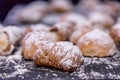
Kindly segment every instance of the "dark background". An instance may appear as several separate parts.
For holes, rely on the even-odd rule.
[[[0,0],[0,21],[3,21],[5,17],[9,11],[12,7],[18,4],[27,4],[33,1],[36,1],[34,0]],[[79,0],[69,0],[72,1],[74,3],[78,3]],[[45,1],[50,1],[48,0],[42,0]]]
[[[33,1],[36,1],[34,0],[0,0],[0,21],[3,21],[5,17],[9,11],[12,7],[18,4],[27,4]],[[69,0],[71,1],[75,4],[76,4],[81,0]],[[48,0],[43,0],[46,1],[50,1]],[[106,0],[102,0],[100,1],[104,1]],[[89,1],[91,0],[87,0]],[[120,0],[117,0],[118,1]],[[114,0],[114,1],[115,1],[115,0]]]

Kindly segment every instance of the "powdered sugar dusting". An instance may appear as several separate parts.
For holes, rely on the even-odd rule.
[[[34,31],[49,31],[50,27],[46,26],[48,25],[40,24],[36,24],[34,25],[30,25],[30,28]]]
[[[15,71],[13,71],[13,72],[9,74],[5,73],[0,74],[0,77],[3,79],[11,78],[12,77],[16,77],[18,75],[22,75],[26,73],[26,72],[30,72],[26,69],[23,69],[25,68],[20,65],[15,65],[17,66],[14,66]]]
[[[105,48],[107,47],[109,49],[108,54],[109,55],[113,55],[116,51],[116,46],[114,42],[110,36],[106,33],[105,33],[102,31],[98,29],[96,29],[94,30],[90,32],[89,32],[83,36],[82,37],[79,41],[81,43],[87,46],[90,45],[88,44],[92,42],[92,45],[94,45],[93,48],[96,52],[100,53],[101,51],[102,50],[97,48],[100,48],[96,46],[99,45],[100,45]]]
[[[27,49],[31,49],[30,48],[32,44],[30,43],[32,43],[37,46],[40,44],[38,43],[49,41],[47,42],[52,41],[53,43],[54,40],[51,34],[48,33],[43,31],[39,32],[35,32],[37,31],[29,33],[28,33],[24,39],[23,42],[24,40],[26,47],[27,45]]]
[[[81,63],[80,63],[82,60],[82,55],[80,50],[75,46],[71,43],[69,42],[57,42],[56,45],[53,50],[55,50],[52,52],[56,53],[55,52],[57,53],[55,54],[57,57],[61,57],[60,64],[64,67],[69,69],[70,67],[77,68],[75,67],[80,66]],[[75,60],[72,59],[73,57],[74,59]]]
[[[59,35],[60,33],[64,35],[65,35],[69,34],[67,35],[71,34],[71,33],[73,30],[74,25],[71,23],[67,22],[63,21],[65,22],[60,22],[55,24],[53,27],[53,30],[55,28],[59,29],[58,30]],[[71,32],[71,30],[72,30],[72,31]]]
[[[114,22],[112,18],[108,15],[104,14],[100,12],[94,12],[90,14],[89,17],[89,18],[91,22],[91,23],[95,24],[93,23],[97,24],[95,23],[100,24],[101,24],[105,27],[113,25]]]
[[[1,33],[4,32],[8,34],[10,42],[12,43],[10,44],[15,44],[16,42],[17,41],[18,41],[23,37],[24,33],[25,30],[17,27],[15,26],[8,26],[4,28],[0,31]]]
[[[115,29],[120,29],[120,23],[118,23],[112,27]]]
[[[106,78],[113,79],[120,79],[120,75],[119,70],[117,74],[116,72],[115,74],[114,69],[117,68],[119,69],[120,65],[119,66],[120,60],[119,62],[120,58],[119,59],[120,55],[118,52],[116,55],[111,58],[112,57],[100,58],[95,58],[97,57],[92,58],[88,57],[84,57],[84,65],[81,66],[77,71],[70,74],[70,75],[74,75],[80,78],[81,79],[108,79]]]
[[[63,15],[62,19],[60,20],[65,21],[75,22],[77,24],[81,23],[81,24],[85,22],[86,22],[86,20],[84,16],[79,14],[73,13],[70,13]]]
[[[98,29],[96,29],[84,35],[89,37],[85,37],[88,38],[93,41],[97,41],[96,40],[100,41],[100,45],[101,43],[106,44],[107,44],[107,45],[112,42],[113,44],[113,41],[110,36],[106,33],[105,33],[102,31]],[[79,40],[82,42],[83,39]],[[107,37],[107,38],[106,39],[106,37]]]
[[[75,25],[74,23],[63,21],[65,22],[59,22],[54,25],[51,29],[51,31],[56,31],[64,42],[69,36],[70,36],[74,29]]]
[[[15,70],[9,73],[3,72],[0,73],[0,78],[5,79],[11,78],[12,77],[16,77],[18,75],[22,75],[30,71],[26,69],[24,65],[23,67],[20,63],[22,60],[22,53],[21,55],[22,51],[22,49],[23,48],[19,47],[16,52],[12,55],[6,56],[0,56],[0,68],[2,68],[2,65],[4,69],[8,69],[10,66],[11,65],[12,65],[12,69]],[[5,62],[6,64],[3,66],[3,65]]]

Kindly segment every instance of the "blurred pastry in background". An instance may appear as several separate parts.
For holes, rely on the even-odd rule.
[[[120,16],[118,16],[117,19],[116,23],[120,23]]]
[[[0,30],[4,28],[4,27],[1,23],[0,26]]]
[[[37,49],[33,58],[35,64],[41,66],[54,67],[61,70],[69,72],[72,71],[76,70],[83,62],[83,59],[82,54],[78,47],[73,45],[71,42],[64,42],[60,41],[62,42],[50,43],[43,46],[41,46]]]
[[[60,39],[59,37],[60,41],[65,41],[69,39],[69,37],[72,33],[74,31],[75,23],[71,22],[63,21],[64,22],[59,22],[53,25],[50,30],[53,34],[54,33],[60,37]]]
[[[114,23],[114,19],[110,16],[106,14],[99,12],[93,12],[88,15],[90,16],[88,16],[90,21],[92,25],[96,27],[96,24],[97,25],[102,25],[100,27],[98,26],[97,27],[101,29],[107,28],[113,27],[112,26]],[[103,27],[104,28],[102,28],[102,27]]]
[[[86,0],[82,0],[78,5],[78,7],[77,7],[79,10],[79,12],[84,14],[88,14],[95,11],[97,12],[101,12],[105,14],[110,15],[110,16],[115,18],[116,16],[117,18],[120,8],[119,10],[120,4],[120,3],[119,3],[115,1],[103,0],[105,1],[97,0],[92,0],[90,1]]]
[[[109,9],[106,8],[106,11],[103,13],[108,13],[112,16],[116,18],[119,14],[120,12],[120,3],[114,0],[115,1],[111,1],[107,0],[105,1],[105,5],[109,7]],[[103,6],[103,11],[105,8],[105,6]],[[110,10],[111,8],[111,12]]]
[[[48,10],[48,4],[45,2],[40,1],[36,1],[34,2],[33,2],[24,7],[20,12],[19,10],[18,19],[21,23],[35,23],[40,22],[43,17],[43,15],[44,17]]]
[[[100,0],[89,0],[91,1],[85,0],[81,0],[81,2],[79,3],[83,4],[84,8],[88,9],[92,9],[93,7],[97,6],[101,3]]]
[[[110,30],[110,34],[113,39],[118,46],[120,45],[120,23],[118,23],[114,25]]]
[[[50,7],[51,11],[58,13],[70,12],[71,11],[73,7],[69,0],[50,0]]]
[[[77,44],[78,40],[85,34],[93,30],[93,27],[89,26],[84,26],[80,27],[72,33],[70,37],[70,41],[75,44]]]
[[[35,24],[29,25],[26,27],[26,35],[28,32],[39,31],[44,31],[49,32],[50,31],[50,27],[44,24],[40,23],[39,24]]]
[[[60,19],[62,15],[63,14],[51,13],[49,14],[43,17],[45,18],[42,19],[42,23],[49,25],[52,25],[60,21]]]
[[[18,16],[19,12],[23,9],[24,5],[20,4],[15,6],[8,12],[8,13],[3,22],[3,24],[8,25],[21,25],[21,23],[19,21]]]
[[[15,48],[16,46],[19,42],[24,36],[25,30],[21,28],[14,26],[8,26],[6,27],[1,30],[0,31],[0,55],[7,55],[12,54],[12,52]]]
[[[92,11],[93,11],[94,8],[101,4],[100,0],[89,0],[91,1],[86,0],[82,0],[78,3],[77,8],[79,13],[88,14]]]
[[[30,32],[38,31],[39,32],[44,31],[45,32],[49,32],[49,35],[50,33],[53,37],[55,41],[60,41],[61,40],[59,34],[58,36],[56,32],[52,32],[49,30],[51,30],[50,26],[43,24],[39,23],[39,24],[28,25],[28,27],[26,29],[26,34]]]
[[[106,4],[101,4],[96,7],[94,7],[92,11],[100,12],[104,14],[106,14],[112,17],[118,16],[117,15],[117,11],[112,7]]]
[[[60,20],[60,21],[64,21],[73,22],[77,25],[79,24],[83,25],[82,24],[86,23],[86,19],[85,16],[81,15],[82,14],[73,13],[69,12],[71,13],[67,13],[63,14],[63,15]]]
[[[110,36],[110,35],[98,29],[96,29],[92,30],[92,31],[87,33],[80,38],[77,44],[78,46],[81,50],[84,56],[97,57],[102,57],[111,56],[115,54],[117,49],[116,50],[116,46],[113,40]]]

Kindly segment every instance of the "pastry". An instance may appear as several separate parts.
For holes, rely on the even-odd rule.
[[[61,13],[65,12],[68,12],[72,10],[72,4],[67,0],[51,0],[50,9],[54,12]]]
[[[78,5],[78,10],[79,8],[81,12],[85,14],[87,14],[93,10],[95,8],[100,5],[100,0],[90,0],[92,1],[85,0],[81,0]]]
[[[112,17],[106,14],[99,12],[93,12],[89,14],[89,19],[93,26],[98,25],[103,25],[100,27],[110,28],[114,23],[114,21]]]
[[[99,12],[103,12],[101,13],[106,14],[110,16],[115,18],[116,17],[118,16],[119,11],[119,3],[117,1],[118,4],[116,4],[113,0],[111,3],[107,1],[106,2],[95,7],[94,7],[93,11]]]
[[[0,25],[0,29],[3,29],[4,26],[1,24]]]
[[[114,42],[110,36],[106,33],[98,29],[96,29],[92,30],[92,31],[87,33],[80,38],[77,44],[78,46],[81,50],[84,56],[98,57],[102,57],[111,56],[115,54],[116,52],[116,46]]]
[[[110,30],[110,34],[113,39],[117,45],[120,45],[120,23],[117,23],[117,24],[113,26]]]
[[[117,15],[117,17],[120,11],[120,3],[116,1],[106,1],[106,5],[110,6],[114,11],[114,13],[118,14]]]
[[[59,22],[53,25],[50,31],[55,34],[57,35],[55,36],[58,36],[61,42],[62,41],[68,40],[69,37],[74,30],[74,28],[75,24],[73,22],[69,22],[63,21],[65,22]]]
[[[64,14],[61,18],[60,21],[64,21],[73,22],[77,25],[84,25],[88,24],[88,20],[86,20],[86,18],[82,15],[74,13],[68,13]]]
[[[54,67],[61,70],[69,72],[72,71],[76,70],[76,68],[80,66],[83,61],[82,53],[81,52],[78,47],[74,46],[72,43],[68,42],[57,42],[55,43],[50,43],[43,46],[41,46],[37,49],[33,58],[34,63],[37,65],[41,66]]]
[[[54,39],[52,35],[48,32],[40,31],[41,32],[34,31],[32,32],[27,33],[23,40],[22,40],[23,54],[24,58],[30,60],[32,60],[33,57],[35,52],[37,49],[39,45],[43,45],[49,43],[50,42],[54,42]]]
[[[36,2],[33,2],[24,7],[23,9],[19,11],[18,17],[18,21],[22,23],[35,23],[40,22],[40,21],[44,16],[46,13],[48,9],[47,8],[47,4],[44,2],[38,1],[34,1]]]
[[[117,17],[117,22],[115,23],[120,23],[120,16]]]
[[[93,27],[89,26],[82,26],[84,27],[80,27],[73,32],[70,37],[70,41],[75,44],[77,44],[78,40],[85,34],[88,32],[92,31],[93,29]]]
[[[45,32],[49,32],[49,35],[50,33],[53,37],[55,41],[60,41],[60,37],[58,36],[56,32],[50,32],[50,27],[46,25],[42,24],[36,24],[34,25],[29,25],[27,29],[26,27],[26,34],[30,32],[38,31],[39,32],[44,31]]]
[[[50,28],[49,26],[42,24],[35,24],[33,25],[29,25],[26,29],[26,35],[28,32],[39,31],[45,31],[49,32]]]
[[[20,40],[24,35],[24,30],[19,28],[15,26],[10,26],[3,28],[0,32],[0,55],[8,55],[12,53],[12,52],[15,48],[18,43],[19,40],[20,42]]]
[[[117,16],[119,7],[119,3],[117,1],[117,3],[114,1],[108,1],[108,0],[104,2],[105,1],[101,2],[100,0],[92,0],[89,2],[86,0],[82,0],[82,3],[81,1],[78,7],[80,7],[80,9],[84,14],[88,14],[88,13],[96,11],[97,12],[103,12],[101,13],[109,15],[113,17]]]

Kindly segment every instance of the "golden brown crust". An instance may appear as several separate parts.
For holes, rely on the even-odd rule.
[[[0,46],[1,44],[0,51],[0,55],[7,55],[11,54],[11,53],[15,48],[15,47],[18,43],[16,42],[20,41],[24,34],[24,30],[20,29],[20,28],[13,26],[9,26],[4,28],[0,31],[0,37],[1,35],[0,42]]]
[[[10,44],[8,35],[5,33],[0,33],[0,38],[1,36],[0,41],[0,55],[4,55],[3,52],[10,50],[7,48],[11,47],[9,46]]]
[[[29,59],[28,60],[33,58],[34,54],[37,49],[37,47],[33,45],[31,45],[29,50],[24,48],[25,47],[24,43],[25,44],[24,42],[22,46],[23,46],[23,55],[25,59]]]
[[[35,53],[33,60],[34,60],[35,64],[42,66],[45,66],[54,67],[58,69],[64,70],[65,71],[69,71],[67,72],[72,71],[73,71],[78,67],[80,66],[83,61],[83,58],[80,50],[75,46],[71,43],[69,42],[58,42],[54,43],[50,43],[43,46],[40,46]]]
[[[117,45],[120,45],[120,24],[117,24],[113,26],[110,30],[110,34],[113,39]]]
[[[81,50],[84,56],[91,56],[102,57],[111,56],[115,54],[116,52],[116,47],[113,40],[112,39],[108,34],[96,29],[92,31],[87,33],[83,36],[82,36],[81,40],[80,38],[77,44]]]
[[[44,31],[40,32],[31,32],[27,34],[24,38],[22,42],[23,50],[23,55],[25,59],[33,60],[32,59],[33,57],[35,52],[37,49],[39,45],[44,45],[48,43],[46,42],[54,42],[54,38],[52,36],[49,32],[45,32]]]
[[[56,42],[61,41],[61,37],[59,36],[57,32],[50,32],[50,33]]]

